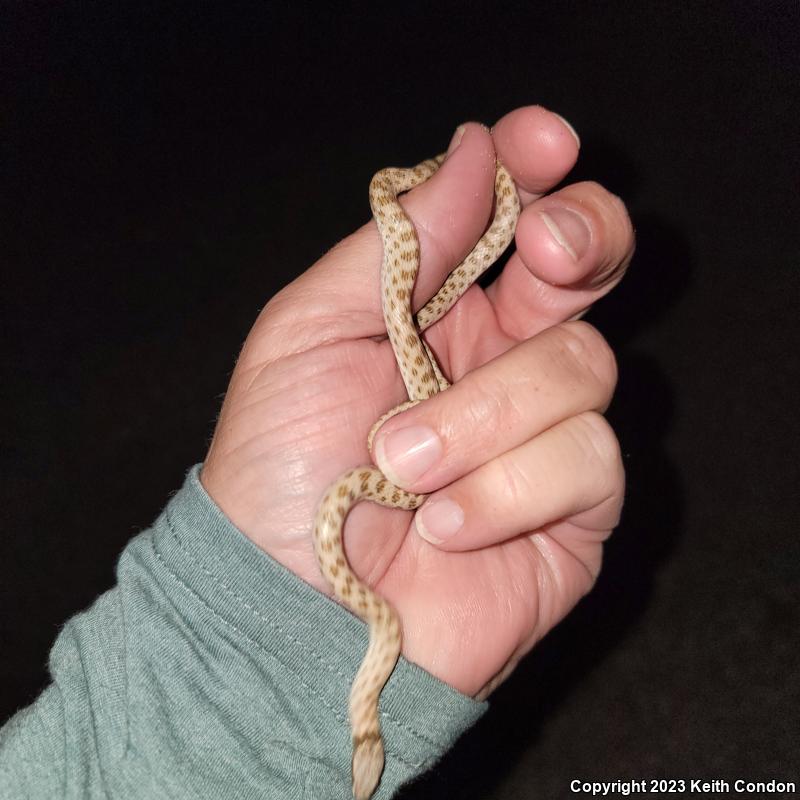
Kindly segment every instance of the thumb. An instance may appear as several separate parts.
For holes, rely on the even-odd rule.
[[[379,290],[382,246],[376,223],[372,220],[338,244],[309,269],[275,296],[263,310],[255,324],[240,360],[260,363],[338,340],[378,336],[385,333]],[[402,197],[401,204],[415,225],[420,242],[421,264],[412,299],[415,311],[433,296],[456,265],[463,260],[483,233],[491,211],[493,201],[495,152],[489,132],[479,123],[467,123],[456,132],[443,165],[431,178]]]

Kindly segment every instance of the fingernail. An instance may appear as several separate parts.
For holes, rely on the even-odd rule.
[[[579,214],[565,207],[553,207],[538,213],[554,240],[576,261],[580,260],[586,253],[591,243],[591,230],[585,219]]]
[[[402,486],[415,481],[441,459],[443,449],[441,441],[436,433],[426,426],[418,425],[400,429],[378,437],[374,447],[374,456],[379,467],[390,481]]]
[[[563,124],[571,134],[574,138],[579,149],[580,149],[581,145],[580,139],[575,129],[564,117],[559,114],[552,112]]]
[[[447,152],[447,156],[451,155],[455,151],[459,145],[463,137],[465,130],[466,126],[462,124],[456,130],[452,138],[449,146]]]
[[[464,512],[460,505],[449,498],[442,497],[426,502],[416,514],[415,523],[418,532],[424,539],[432,544],[437,545],[451,538],[463,527],[464,519]]]

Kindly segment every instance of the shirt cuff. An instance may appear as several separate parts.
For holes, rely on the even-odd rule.
[[[221,635],[237,640],[237,650],[258,664],[259,670],[268,676],[273,693],[276,685],[305,721],[295,746],[326,767],[320,775],[330,794],[330,779],[346,780],[348,791],[351,751],[347,707],[350,687],[367,646],[367,626],[329,598],[315,590],[262,551],[232,524],[206,493],[199,480],[200,465],[195,465],[188,473],[183,487],[174,495],[150,532],[152,552],[165,570],[164,580],[180,587],[180,603],[206,607],[203,615],[189,614],[204,625],[219,626]],[[381,696],[380,709],[386,752],[386,768],[376,798],[388,798],[404,783],[430,768],[464,731],[484,713],[488,705],[467,697],[402,657]]]

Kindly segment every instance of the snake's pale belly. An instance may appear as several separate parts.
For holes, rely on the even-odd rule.
[[[371,448],[373,432],[389,417],[449,387],[430,349],[421,338],[419,333],[442,317],[490,265],[500,256],[513,238],[520,205],[512,179],[498,162],[495,177],[495,212],[490,226],[466,259],[452,271],[439,291],[414,318],[411,307],[411,294],[421,261],[416,230],[397,200],[397,196],[430,178],[445,159],[442,154],[411,169],[387,168],[375,174],[370,185],[370,204],[384,245],[381,278],[382,307],[388,335],[410,400],[386,413],[373,427],[367,440]],[[426,496],[410,493],[392,484],[376,467],[370,465],[348,470],[329,487],[318,506],[313,533],[314,550],[322,572],[336,599],[369,625],[369,646],[351,689],[349,708],[353,745],[353,794],[356,800],[368,800],[377,787],[384,765],[384,751],[379,718],[379,695],[397,663],[402,648],[401,621],[393,607],[356,576],[347,562],[342,539],[345,517],[355,504],[366,499],[391,508],[411,510],[420,507]]]

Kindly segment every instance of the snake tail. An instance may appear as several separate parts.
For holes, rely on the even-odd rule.
[[[385,760],[378,709],[379,695],[392,672],[400,655],[402,639],[400,620],[392,606],[358,578],[349,566],[344,550],[342,534],[345,519],[350,509],[361,500],[369,500],[391,508],[415,509],[424,501],[424,496],[411,493],[397,487],[372,465],[346,471],[329,487],[317,510],[313,536],[315,553],[321,570],[335,597],[369,626],[369,643],[365,657],[353,683],[350,696],[350,722],[352,731],[353,751],[352,763],[353,793],[355,800],[368,800],[375,791],[384,767]]]
[[[379,695],[392,672],[399,658],[402,639],[399,618],[389,604],[382,601],[384,605],[382,611],[386,632],[378,637],[371,626],[368,650],[352,686],[350,698],[350,714],[352,730],[352,788],[354,800],[369,800],[377,786],[383,771],[385,758],[379,718],[377,712]]]

